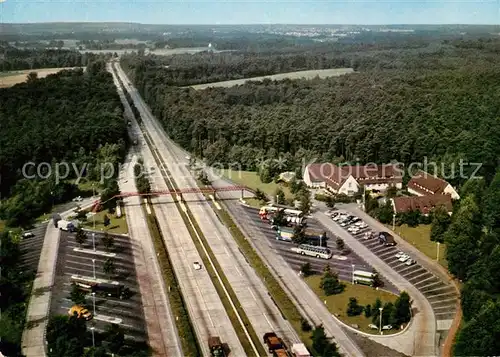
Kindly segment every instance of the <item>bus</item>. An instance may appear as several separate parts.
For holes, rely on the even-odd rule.
[[[98,295],[123,299],[130,296],[130,290],[119,283],[114,281],[107,283],[103,282],[99,282],[90,278],[86,278],[81,276],[77,276],[73,275],[71,278],[72,282],[81,290],[88,293],[95,293]]]
[[[261,207],[259,211],[259,215],[262,220],[270,220],[270,216],[274,215],[277,211],[283,211],[285,216],[289,222],[295,223],[298,222],[302,222],[301,217],[302,219],[302,211],[294,209],[288,208],[279,207],[272,205],[268,205],[270,206],[265,206]]]
[[[330,249],[323,247],[316,246],[307,244],[302,244],[297,247],[295,247],[291,248],[291,250],[298,254],[305,255],[313,256],[317,258],[328,259],[332,258],[332,253]]]
[[[353,273],[353,280],[354,284],[359,284],[372,286],[373,284],[373,280],[375,276],[375,274],[371,272],[368,272],[359,270],[355,270]]]

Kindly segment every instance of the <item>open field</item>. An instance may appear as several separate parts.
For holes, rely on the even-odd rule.
[[[265,79],[275,80],[294,79],[312,79],[318,77],[322,79],[335,76],[338,76],[354,72],[353,68],[336,68],[334,69],[311,70],[303,71],[299,71],[258,77],[226,81],[203,84],[195,85],[189,87],[193,88],[197,90],[204,89],[211,87],[230,87],[244,84],[248,81],[261,81]]]
[[[262,183],[257,173],[252,171],[240,171],[225,169],[220,173],[224,176],[237,184],[246,186],[249,188],[254,190],[259,189],[268,195],[268,198],[272,199],[275,194],[278,187],[281,187],[283,190],[287,199],[294,198],[290,191],[287,187],[281,184],[277,184],[273,182],[269,183]]]
[[[408,227],[407,225],[395,226],[395,232],[402,238],[406,241],[414,246],[431,259],[436,260],[437,254],[437,243],[430,240],[430,235],[431,225],[420,225],[416,227]],[[446,244],[440,244],[439,257],[439,262],[443,267],[447,268],[447,262],[445,257],[446,251]],[[393,228],[388,226],[387,226],[389,228]]]
[[[355,297],[360,305],[365,306],[369,304],[373,305],[378,297],[383,304],[390,302],[395,303],[397,296],[386,291],[376,289],[366,286],[347,283],[344,292],[336,295],[326,296],[320,287],[321,275],[313,275],[305,279],[310,288],[315,292],[322,301],[326,301],[326,305],[329,311],[345,323],[349,325],[356,324],[359,326],[359,330],[367,333],[378,334],[378,330],[372,330],[367,326],[372,323],[372,319],[364,317],[364,313],[358,316],[347,316],[347,307],[350,297]],[[383,334],[395,333],[399,331],[395,329],[390,332],[385,330]]]
[[[0,72],[0,88],[9,87],[19,83],[25,82],[28,74],[32,72],[36,72],[38,74],[38,78],[43,78],[48,75],[56,73],[62,70],[67,69],[78,68],[76,67],[69,67],[65,68],[50,68],[40,69],[26,70],[6,72]]]

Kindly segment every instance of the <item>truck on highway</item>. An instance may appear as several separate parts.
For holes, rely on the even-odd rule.
[[[302,343],[297,343],[292,345],[291,351],[295,357],[311,357],[311,355],[304,344]]]
[[[225,352],[223,346],[219,337],[218,336],[208,337],[208,344],[211,356],[216,357],[225,357]]]
[[[263,338],[264,344],[266,344],[270,353],[275,357],[288,357],[290,356],[285,345],[281,339],[273,332],[269,332],[265,334],[264,334]]]

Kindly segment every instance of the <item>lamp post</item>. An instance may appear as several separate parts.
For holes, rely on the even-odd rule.
[[[352,264],[352,282],[353,286],[355,283],[354,276],[354,272],[355,266],[356,265]]]
[[[95,259],[92,259],[93,267],[93,275],[94,279],[96,279],[95,266]]]
[[[91,329],[92,337],[92,344],[93,348],[95,348],[95,344],[94,331],[95,327],[93,326],[89,329]]]
[[[96,250],[95,247],[95,233],[92,233],[93,250],[95,251]]]
[[[93,312],[94,318],[96,314],[95,303],[95,292],[92,292],[93,302]]]
[[[437,242],[437,252],[436,261],[439,261],[440,245],[440,242]]]
[[[396,215],[397,214],[393,213],[392,227],[392,231],[396,230],[395,229],[395,221]]]
[[[381,306],[379,309],[380,314],[379,312],[380,317],[379,330],[381,336],[382,334],[382,313],[383,309]]]

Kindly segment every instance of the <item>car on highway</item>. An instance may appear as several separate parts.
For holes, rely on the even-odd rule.
[[[200,263],[198,262],[194,262],[193,265],[194,269],[197,270],[201,270],[202,267]]]
[[[31,238],[35,236],[36,235],[32,232],[24,232],[22,235],[23,240],[25,238]]]
[[[78,196],[72,199],[74,200],[71,201],[75,202],[79,202],[83,201],[83,198],[80,196]]]

